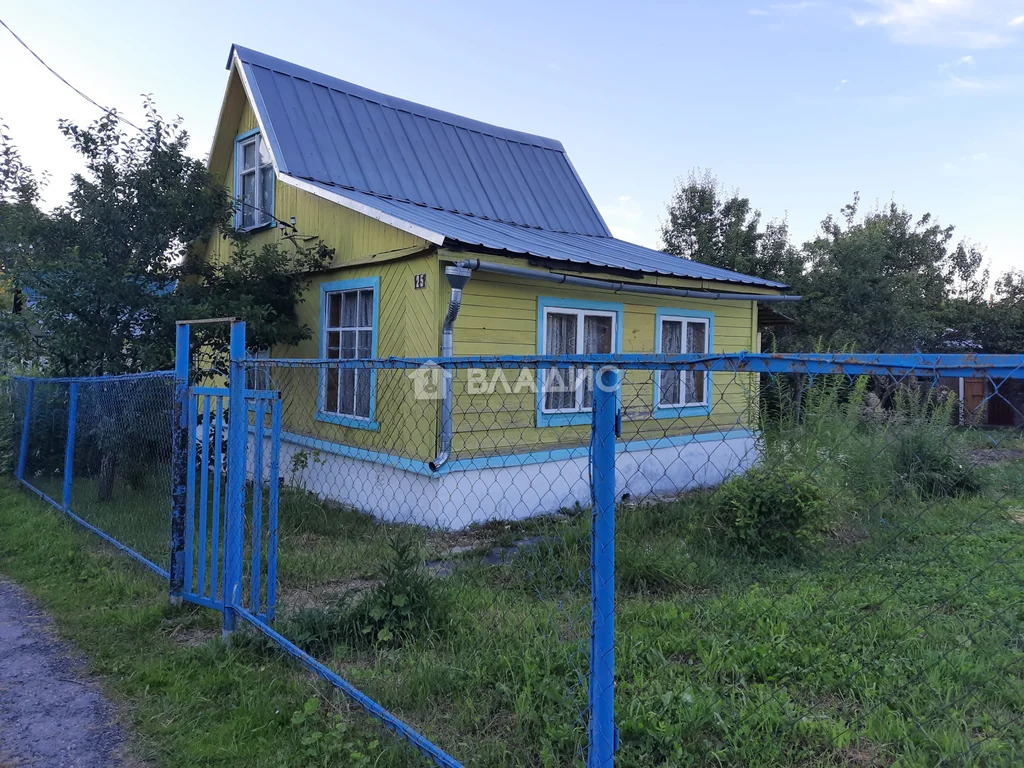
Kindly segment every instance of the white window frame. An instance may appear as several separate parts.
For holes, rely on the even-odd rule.
[[[235,220],[235,228],[241,231],[249,231],[276,224],[271,212],[263,209],[261,203],[263,199],[263,171],[268,168],[272,168],[272,163],[261,134],[258,129],[236,137],[234,196],[237,208]],[[245,212],[246,206],[243,193],[243,177],[253,175],[254,201],[254,223],[248,226],[244,225]],[[254,167],[250,169],[244,168],[245,148],[253,146],[254,158]],[[270,205],[273,209],[274,192],[273,188],[275,175],[271,173]],[[263,163],[259,162],[262,154],[266,154],[268,160]],[[261,154],[261,146],[265,151]]]
[[[585,316],[594,316],[611,318],[611,354],[616,352],[618,312],[610,310],[552,306],[545,306],[543,313],[543,325],[540,336],[543,341],[542,354],[551,354],[546,350],[548,319],[551,314],[572,315],[577,316],[576,331],[576,354],[590,354],[581,351],[583,347]],[[584,406],[584,389],[586,374],[576,376],[574,391],[574,406],[570,408],[551,409],[546,406],[548,383],[548,378],[555,373],[555,369],[549,369],[544,372],[540,401],[542,414],[578,414],[591,412],[593,408]],[[577,368],[581,372],[590,371],[591,377],[593,369],[589,367]]]
[[[246,383],[245,388],[250,390],[265,391],[271,389],[270,380],[270,369],[269,365],[259,365],[246,368]],[[271,356],[271,351],[269,347],[265,347],[253,351],[250,355],[251,358],[258,360],[269,360]]]
[[[659,312],[657,316],[658,329],[657,327],[658,354],[708,354],[711,347],[712,323],[709,317]],[[661,381],[663,375],[670,371],[657,371],[655,409],[678,411],[688,409],[706,409],[710,406],[711,388],[711,380],[709,372],[692,371],[696,375],[703,375],[704,379],[703,399],[699,402],[688,402],[686,374],[691,371],[683,370],[674,371],[679,378],[679,400],[673,403],[663,402]],[[681,323],[681,350],[677,353],[663,352],[664,334],[664,323]],[[687,328],[688,324],[699,324],[704,326],[704,349],[698,350],[687,349],[688,339]]]
[[[323,284],[321,288],[321,356],[326,359],[371,359],[377,355],[377,330],[380,321],[379,316],[380,287],[378,278],[337,281]],[[318,420],[366,429],[376,430],[378,425],[375,419],[376,397],[376,370],[372,368],[356,368],[354,380],[364,376],[368,379],[369,392],[368,415],[356,414],[358,387],[355,383],[351,394],[353,413],[340,413],[340,403],[343,392],[341,369],[337,369],[338,380],[337,401],[329,406],[327,402],[327,388],[328,369],[321,370],[317,416]],[[371,296],[371,326],[354,325],[330,325],[330,304],[333,297],[353,292],[357,297],[360,292],[369,292]],[[341,344],[341,334],[345,331],[354,332],[357,352],[360,332],[370,332],[369,358],[362,356],[354,358],[329,358],[328,347],[329,332],[339,333],[339,355]],[[359,322],[358,305],[355,322]],[[343,321],[339,312],[339,324]]]

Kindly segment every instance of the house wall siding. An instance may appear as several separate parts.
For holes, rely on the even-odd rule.
[[[751,351],[756,339],[756,303],[745,301],[712,301],[611,293],[607,291],[573,288],[541,281],[476,272],[464,290],[462,308],[455,327],[455,355],[538,355],[538,296],[600,302],[614,302],[623,304],[622,353],[655,353],[656,315],[658,309],[693,310],[714,313],[711,352]],[[493,394],[470,393],[468,374],[459,371],[453,387],[455,394],[453,447],[456,458],[471,458],[505,452],[529,452],[585,444],[589,436],[590,424],[537,427],[536,396],[532,392],[509,393],[502,387]],[[644,440],[749,427],[755,418],[757,378],[750,374],[712,373],[711,378],[711,413],[681,418],[652,418],[654,373],[636,371],[626,373],[621,396],[624,411],[623,440]],[[504,375],[511,384],[516,381],[518,370],[509,370]]]
[[[316,439],[355,447],[363,450],[427,462],[436,455],[438,427],[438,404],[436,400],[416,400],[412,378],[407,370],[388,369],[376,371],[374,419],[378,428],[367,429],[330,423],[317,418],[320,373],[316,368],[272,368],[272,386],[283,393],[283,426],[286,431]],[[274,347],[272,357],[301,358],[320,358],[321,285],[329,282],[379,276],[380,285],[377,357],[436,357],[438,347],[437,304],[438,293],[436,280],[430,280],[430,272],[437,267],[435,257],[421,256],[386,263],[328,271],[317,276],[298,311],[299,321],[313,329],[313,337],[295,346]],[[414,289],[414,275],[428,273],[426,289]]]

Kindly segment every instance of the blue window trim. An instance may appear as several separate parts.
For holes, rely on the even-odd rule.
[[[579,310],[590,310],[615,313],[613,346],[612,353],[621,353],[622,349],[624,305],[621,303],[547,296],[538,296],[537,333],[537,346],[538,354],[544,354],[545,334],[545,310],[561,308]],[[538,379],[536,389],[536,426],[542,427],[584,424],[591,424],[593,412],[589,409],[583,411],[570,413],[545,413],[543,409],[544,396],[540,369],[536,373]],[[621,398],[621,389],[616,395]]]
[[[327,350],[327,293],[373,288],[373,324],[371,342],[371,356],[376,359],[379,327],[380,281],[379,276],[356,278],[322,283],[320,287],[320,359],[326,358]],[[369,418],[344,415],[325,411],[326,377],[326,368],[321,368],[319,375],[316,420],[323,422],[372,431],[379,431],[379,424],[376,418],[376,369],[370,369],[370,387]]]
[[[711,414],[712,408],[712,377],[710,372],[705,373],[705,392],[708,404],[684,406],[660,406],[660,372],[655,370],[653,378],[653,416],[658,419],[691,417]],[[713,351],[714,327],[714,313],[709,311],[659,307],[656,312],[655,321],[655,353],[661,355],[662,319],[676,319],[685,320],[689,319],[706,320],[708,325],[707,336],[707,352]]]
[[[270,221],[256,226],[242,229],[242,212],[240,202],[240,180],[242,160],[242,143],[253,136],[260,134],[260,130],[256,128],[237,135],[235,139],[234,158],[234,174],[232,198],[237,203],[233,218],[234,228],[247,233],[258,231],[265,228],[273,228],[277,226],[277,222],[274,217],[275,201],[276,172],[274,176],[275,183],[270,192],[271,206],[271,217]],[[257,166],[257,176],[260,170]],[[258,162],[258,150],[257,152],[257,164]]]

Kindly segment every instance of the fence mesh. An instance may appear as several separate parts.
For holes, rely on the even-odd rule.
[[[577,457],[539,483],[533,469],[501,460],[502,453],[524,454],[539,446],[516,424],[525,424],[535,405],[532,393],[495,394],[486,406],[461,407],[448,461],[432,469],[438,458],[441,370],[382,366],[342,370],[326,365],[279,366],[272,361],[251,364],[248,378],[263,381],[281,396],[278,629],[441,747],[457,757],[463,744],[495,761],[512,749],[526,762],[564,764],[585,760],[587,740],[587,675],[590,642],[589,491],[588,422],[552,426],[542,441],[550,448],[563,445]],[[481,477],[459,470],[479,460]],[[459,375],[454,388],[465,392],[467,376]],[[520,369],[506,370],[514,382]]]
[[[1024,748],[1024,424],[1021,358],[944,375],[940,359],[909,355],[901,363],[804,354],[758,368],[741,355],[724,364],[693,358],[542,362],[516,357],[419,366],[411,361],[245,361],[248,426],[245,505],[262,513],[244,520],[242,600],[256,612],[272,600],[266,574],[250,579],[254,551],[277,568],[275,629],[466,766],[569,766],[594,761],[593,721],[613,702],[619,766],[729,765],[740,766],[1020,765]],[[20,440],[29,384],[19,379],[14,389],[15,443],[24,445],[24,480],[60,503],[71,402],[77,410],[71,481],[71,511],[166,569],[173,381],[168,377],[78,383],[34,382],[25,442]],[[221,395],[195,395],[193,462],[204,469],[194,489],[193,522],[223,544],[227,445],[214,429],[231,404]],[[599,631],[610,616],[595,597],[613,589],[601,570],[602,557],[614,557],[614,686],[594,687],[591,670],[612,663]],[[616,423],[612,482],[603,483],[607,442],[594,432],[594,406]],[[610,398],[591,370],[601,363],[614,368]],[[220,554],[210,554],[206,590],[221,568]],[[113,465],[113,495],[99,503],[107,475]],[[411,758],[388,753],[381,764],[408,765]],[[452,373],[450,410],[444,400],[446,370]]]
[[[1022,565],[1024,472],[1020,407],[1011,405],[1015,382],[981,377],[988,397],[974,412],[962,415],[955,382],[879,370],[869,375],[713,375],[711,412],[692,419],[698,433],[728,436],[692,443],[681,453],[685,469],[661,448],[642,449],[619,465],[624,492],[618,510],[619,534],[617,543],[619,715],[625,765],[700,764],[707,760],[735,765],[1013,765],[1022,759]],[[688,470],[705,490],[665,495],[648,477],[686,480]],[[1005,406],[1015,414],[1004,428],[987,425],[986,411]],[[652,427],[645,421],[624,427],[623,441]],[[962,416],[975,427],[957,428]]]
[[[171,423],[174,400],[174,386],[171,374],[114,376],[78,380],[16,379],[14,391],[15,422],[24,422],[26,403],[30,403],[27,439],[22,442],[22,427],[16,428],[16,450],[25,445],[24,481],[69,511],[164,570],[168,569],[169,553]],[[69,447],[68,434],[73,425],[73,441]]]
[[[620,427],[615,459],[616,707],[620,765],[859,765],[1014,764],[1021,754],[1022,523],[1024,516],[1024,443],[1015,380],[981,375],[985,397],[966,411],[956,381],[875,366],[869,373],[777,374],[708,370],[695,362],[657,370],[618,360]],[[496,361],[454,371],[451,444],[443,443],[442,371],[383,362],[333,370],[330,364],[264,361],[249,365],[282,399],[279,629],[468,765],[583,765],[588,749],[588,671],[591,660],[592,380],[585,369]],[[989,425],[992,412],[1011,414],[1007,427]]]

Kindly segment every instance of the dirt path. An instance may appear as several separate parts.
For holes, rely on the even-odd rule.
[[[103,696],[96,682],[82,675],[79,662],[72,651],[54,638],[51,621],[15,584],[0,578],[0,768],[43,768],[100,768],[123,765],[124,734],[116,724],[113,707]]]

